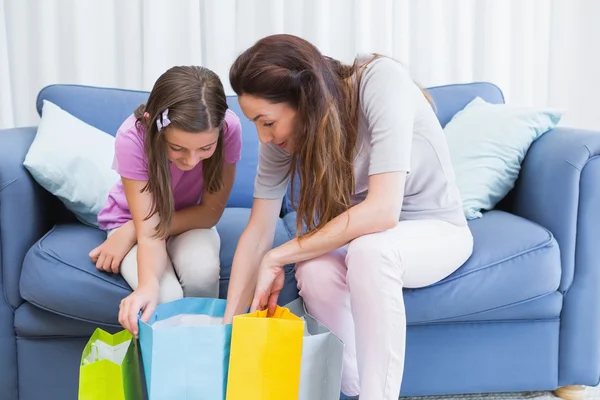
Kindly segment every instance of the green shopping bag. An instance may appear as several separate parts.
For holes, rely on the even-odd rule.
[[[112,335],[98,328],[90,338],[83,352],[80,366],[79,389],[79,400],[134,400],[143,399],[143,393],[140,369],[138,347],[137,342],[129,332],[124,330]]]

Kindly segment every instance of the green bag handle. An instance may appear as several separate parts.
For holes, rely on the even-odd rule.
[[[88,357],[85,357],[83,360],[83,366],[91,364],[99,361],[99,351],[94,341],[90,346],[90,354],[93,355],[93,360],[92,362],[88,361]]]

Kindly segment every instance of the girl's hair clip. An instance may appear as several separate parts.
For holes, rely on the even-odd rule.
[[[167,127],[171,122],[168,117],[168,113],[169,109],[167,107],[159,116],[156,121],[157,126],[159,131],[163,130],[162,129]]]

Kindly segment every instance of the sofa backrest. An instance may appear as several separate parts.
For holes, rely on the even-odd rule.
[[[496,104],[504,103],[504,97],[502,92],[496,85],[486,82],[475,82],[471,83],[456,84],[425,88],[434,101],[436,113],[442,127],[446,125],[458,111],[462,110],[470,101],[477,97],[479,97],[488,102]],[[294,210],[291,200],[290,189],[289,190],[284,200],[282,213],[286,214]],[[293,199],[297,204],[299,197],[299,187],[296,187],[296,194]]]
[[[116,134],[117,130],[122,123],[139,105],[147,100],[149,93],[144,91],[139,91],[76,85],[67,85],[59,84],[45,87],[38,93],[36,104],[37,111],[41,117],[43,100],[50,101],[77,118],[113,136]]]
[[[51,85],[41,90],[37,98],[37,110],[41,116],[43,100],[50,101],[69,113],[87,123],[109,134],[114,136],[122,122],[141,104],[147,100],[149,92],[75,85]],[[236,96],[228,96],[227,100],[229,106],[240,118],[242,125],[242,136],[243,140],[242,157],[236,168],[237,174],[227,207],[251,207],[253,198],[253,189],[254,179],[257,163],[257,151],[258,141],[254,124],[245,118],[239,107]]]
[[[48,100],[83,121],[113,136],[121,124],[140,104],[146,102],[149,92],[120,89],[58,84],[45,87],[39,93],[36,106],[39,114],[41,115],[43,100]],[[245,117],[241,111],[236,96],[229,96],[227,100],[230,108],[239,116],[242,124],[242,135],[243,139],[242,158],[237,167],[236,179],[227,207],[251,207],[253,196],[253,187],[258,157],[257,151],[259,142],[254,124]],[[504,99],[501,90],[495,85],[483,82],[434,87],[427,89],[433,98],[440,123],[445,126],[452,116],[474,98],[478,96],[491,103],[503,103]],[[290,212],[292,208],[287,195],[283,205],[283,213]]]
[[[442,127],[446,125],[458,111],[462,110],[468,103],[476,97],[480,97],[487,102],[496,104],[505,103],[502,91],[494,84],[486,82],[473,82],[475,83],[456,84],[426,88],[427,92],[430,94],[434,101],[437,115]]]

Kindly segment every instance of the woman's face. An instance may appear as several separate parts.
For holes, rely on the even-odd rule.
[[[264,99],[245,94],[238,97],[238,101],[243,112],[246,117],[255,123],[257,130],[259,139],[261,143],[273,143],[291,154],[294,148],[293,137],[293,133],[295,125],[295,119],[297,111],[286,103],[272,103]]]
[[[168,159],[177,166],[180,170],[187,171],[191,170],[203,160],[211,157],[215,152],[219,135],[219,129],[217,128],[203,132],[193,133],[188,132],[172,127],[167,127],[164,134],[167,154]]]

